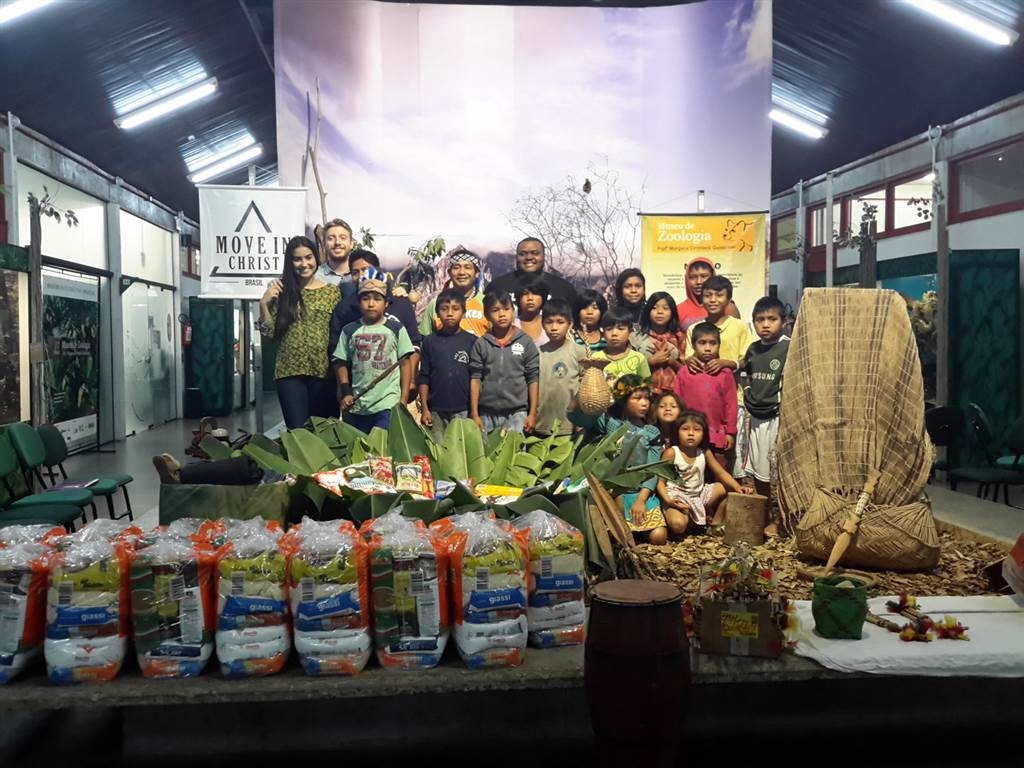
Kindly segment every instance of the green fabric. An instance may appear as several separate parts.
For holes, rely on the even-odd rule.
[[[89,505],[93,499],[93,493],[87,489],[62,489],[43,492],[20,498],[13,503],[9,508],[14,509],[55,504],[66,504],[81,507]]]
[[[993,425],[1010,425],[1020,414],[1021,326],[1019,267],[1020,253],[1017,249],[951,251],[949,286],[940,286],[940,290],[949,292],[949,326],[948,405],[967,409],[971,402],[980,405]],[[975,431],[967,429],[964,439],[950,449],[948,459],[951,466],[981,466],[989,463],[984,447],[971,437]]]
[[[234,393],[234,360],[233,301],[223,299],[203,299],[194,297],[189,300],[189,316],[192,322],[193,334],[189,349],[191,379],[186,385],[200,389],[200,410],[202,415],[226,416],[232,414]]]
[[[57,465],[63,462],[67,455],[67,447],[62,434],[58,428],[51,424],[41,425],[36,431],[43,443],[45,452],[44,465],[48,467]]]
[[[328,375],[330,363],[328,358],[329,328],[332,315],[341,297],[339,287],[328,284],[321,287],[303,291],[304,312],[297,313],[296,319],[280,339],[274,370],[275,380],[292,376],[309,376],[320,378]],[[273,324],[276,319],[276,310],[273,310],[268,328],[272,332],[263,334],[274,338]]]
[[[180,518],[189,517],[205,519],[215,519],[229,517],[242,520],[259,517],[284,524],[290,500],[289,488],[284,482],[242,486],[166,484],[160,485],[159,508],[159,525],[165,525]]]
[[[8,431],[13,445],[23,468],[28,469],[34,469],[44,463],[46,452],[43,442],[34,428],[27,424],[18,422],[8,425]]]

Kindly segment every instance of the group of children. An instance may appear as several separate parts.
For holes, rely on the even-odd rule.
[[[542,276],[527,276],[513,294],[485,291],[481,303],[488,329],[479,336],[465,329],[467,293],[453,288],[441,292],[432,306],[436,329],[422,340],[416,382],[423,425],[440,437],[450,419],[470,417],[482,430],[509,429],[535,435],[568,434],[579,428],[606,434],[626,424],[636,446],[633,465],[668,460],[676,467],[677,480],[671,483],[654,476],[621,500],[626,519],[637,534],[655,544],[723,523],[722,503],[729,491],[769,494],[770,454],[777,434],[782,376],[789,341],[783,334],[784,304],[770,296],[756,302],[752,315],[756,341],[745,323],[729,313],[733,286],[723,275],[708,278],[699,294],[707,317],[682,329],[673,297],[664,291],[643,297],[643,275],[630,269],[624,287],[641,289],[610,307],[597,291],[581,290],[573,306],[561,298],[549,298]],[[387,289],[383,283],[369,279],[358,286],[363,323],[347,326],[334,356],[342,363],[343,409],[352,403],[354,382],[362,391],[375,390],[373,408],[389,408],[399,402],[413,371],[401,362],[412,349],[402,327],[387,330],[383,304]],[[604,369],[609,385],[609,413],[595,418],[585,416],[574,403],[585,358],[608,361]],[[357,418],[344,417],[363,429],[380,423],[364,406]],[[741,485],[737,478],[752,477],[754,488]],[[774,521],[765,532],[776,532]]]

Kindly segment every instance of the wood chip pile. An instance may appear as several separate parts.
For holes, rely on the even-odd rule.
[[[950,532],[940,534],[942,551],[940,561],[934,570],[923,573],[903,573],[888,571],[871,571],[879,582],[869,590],[869,595],[883,595],[905,593],[916,595],[972,595],[989,594],[988,580],[982,571],[987,566],[1005,556],[1008,548],[959,538]],[[620,562],[637,577],[675,583],[688,595],[692,595],[696,589],[702,564],[720,562],[728,556],[729,549],[719,537],[699,536],[662,546],[638,545],[629,550],[619,552]],[[810,600],[814,582],[798,576],[797,568],[810,564],[821,565],[798,559],[795,541],[790,538],[776,537],[753,549],[755,556],[762,561],[772,560],[779,578],[781,593],[791,599]]]

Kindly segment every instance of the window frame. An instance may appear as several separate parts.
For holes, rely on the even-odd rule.
[[[949,205],[948,224],[954,224],[1024,210],[1024,194],[1017,200],[964,212],[960,212],[960,194],[959,187],[961,167],[963,163],[984,155],[1019,144],[1024,149],[1024,137],[1018,135],[1009,139],[991,144],[981,148],[951,158],[949,162]]]
[[[931,230],[932,218],[921,223],[897,228],[895,226],[895,190],[896,186],[919,179],[933,171],[929,166],[920,170],[901,175],[886,182],[886,231],[885,236],[894,236]],[[883,234],[879,234],[880,239]]]
[[[880,217],[876,215],[876,220],[885,226],[885,231],[876,232],[876,240],[884,239],[892,235],[889,218],[890,214],[891,195],[887,181],[873,183],[855,190],[843,193],[841,197],[842,226],[839,233],[851,228],[850,237],[857,236],[860,232],[852,233],[852,208],[853,200],[867,193],[881,191],[883,195],[883,201],[879,207]]]
[[[776,217],[772,217],[770,223],[770,253],[769,257],[771,262],[793,260],[797,258],[799,251],[799,243],[794,243],[793,247],[782,251],[778,251],[778,222],[788,218],[793,218],[794,230],[796,230],[797,216],[798,211],[794,210],[787,213],[782,214]]]

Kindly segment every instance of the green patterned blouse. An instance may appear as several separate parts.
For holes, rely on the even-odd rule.
[[[326,377],[329,371],[328,346],[330,321],[334,310],[340,299],[340,291],[337,285],[326,284],[319,288],[305,290],[302,294],[306,312],[299,315],[280,341],[274,373],[274,380],[292,376]],[[274,324],[276,320],[276,303],[272,310],[269,324],[260,323],[260,331],[269,338],[274,337]]]

